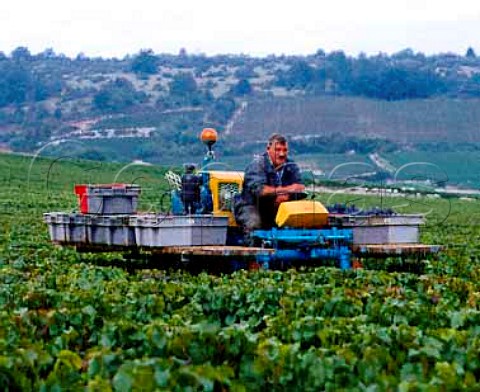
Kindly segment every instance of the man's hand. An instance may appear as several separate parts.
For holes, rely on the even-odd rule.
[[[306,187],[302,184],[291,184],[293,185],[277,187],[265,185],[262,190],[261,195],[262,196],[271,195],[275,195],[286,194],[291,193],[304,192]]]
[[[282,203],[288,201],[290,197],[288,193],[280,193],[282,194],[278,194],[275,199],[275,205],[277,206]]]
[[[297,192],[304,192],[305,190],[305,186],[302,184],[294,184],[284,187],[282,187],[284,192],[294,193]]]

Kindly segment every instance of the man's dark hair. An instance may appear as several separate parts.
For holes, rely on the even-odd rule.
[[[271,135],[268,140],[268,146],[270,146],[275,143],[278,143],[283,145],[287,144],[287,140],[283,135],[276,133],[275,133]]]

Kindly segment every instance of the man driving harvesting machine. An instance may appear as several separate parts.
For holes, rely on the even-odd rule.
[[[251,230],[260,228],[267,229],[275,226],[275,218],[279,205],[283,202],[305,197],[305,190],[298,167],[294,161],[288,158],[288,144],[286,138],[276,133],[269,137],[266,152],[259,156],[255,157],[245,170],[244,182],[241,197],[235,208],[235,215],[237,222],[244,226],[247,230]]]

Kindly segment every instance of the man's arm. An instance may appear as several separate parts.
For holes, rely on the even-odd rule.
[[[295,183],[287,186],[282,186],[276,187],[272,186],[264,185],[261,191],[260,196],[264,196],[282,194],[294,193],[298,192],[302,192],[305,190],[305,186],[303,184],[299,183]]]
[[[289,170],[288,176],[288,180],[287,180],[290,185],[280,186],[277,187],[265,185],[262,190],[261,194],[262,196],[278,194],[283,194],[303,192],[305,191],[305,187],[302,180],[299,168],[294,162],[288,162],[285,170]],[[287,176],[287,173],[283,174]]]
[[[245,170],[244,183],[244,188],[255,197],[260,196],[263,188],[267,182],[267,179],[264,166],[263,157],[259,156],[260,157],[255,157],[253,161],[247,166]]]
[[[276,186],[266,185],[267,179],[263,159],[257,159],[246,168],[245,173],[244,185],[255,197],[287,195],[291,193],[302,192],[305,190],[305,186],[303,185],[299,169],[295,163],[291,163],[292,167],[291,168],[292,172],[290,174],[292,178],[293,184],[275,187]]]

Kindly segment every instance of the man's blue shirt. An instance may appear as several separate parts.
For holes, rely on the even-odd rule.
[[[261,156],[257,156],[245,169],[244,180],[242,195],[243,202],[248,205],[256,205],[263,188],[265,185],[278,187],[281,186],[288,186],[294,184],[303,184],[298,166],[293,160],[287,158],[286,163],[276,170],[275,170],[267,152],[264,152]]]

